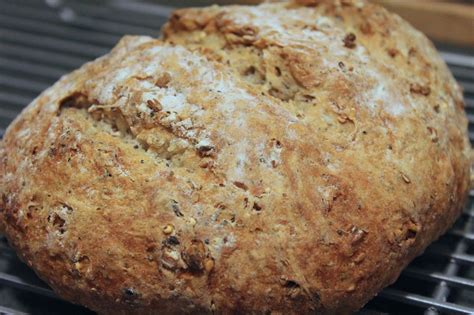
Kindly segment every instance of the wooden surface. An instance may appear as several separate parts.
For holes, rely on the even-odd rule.
[[[419,1],[399,0],[379,0],[377,1],[392,11],[397,13],[410,22],[410,23],[433,39],[438,41],[464,45],[474,46],[474,5],[452,1],[445,1],[423,0]]]

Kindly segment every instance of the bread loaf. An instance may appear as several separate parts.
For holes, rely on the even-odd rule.
[[[163,30],[163,39],[127,36],[108,54],[63,77],[31,103],[9,127],[0,147],[0,227],[21,258],[62,297],[103,314],[178,314],[187,313],[326,314],[349,313],[360,308],[380,290],[395,281],[404,267],[450,227],[461,211],[469,186],[469,145],[462,92],[429,40],[399,17],[363,0],[326,1],[309,0],[246,6],[229,6],[176,10]]]

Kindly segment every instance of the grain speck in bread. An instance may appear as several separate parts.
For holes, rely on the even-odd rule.
[[[159,40],[146,37],[124,37],[111,53],[68,75],[38,97],[8,128],[0,149],[0,227],[23,260],[62,297],[101,313],[139,314],[222,313],[241,312],[299,314],[314,312],[323,314],[348,313],[361,307],[374,295],[397,278],[402,268],[453,223],[464,204],[469,183],[469,144],[461,91],[431,43],[403,20],[380,7],[363,1],[311,1],[265,4],[255,7],[237,6],[179,10],[172,15]]]

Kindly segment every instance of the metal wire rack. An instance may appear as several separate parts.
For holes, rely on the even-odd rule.
[[[107,0],[0,0],[0,135],[25,105],[62,75],[78,67],[85,62],[106,53],[123,34],[136,34],[158,36],[160,28],[173,8],[167,5],[141,1]],[[457,314],[474,314],[474,190],[461,217],[447,234],[431,246],[404,271],[396,283],[383,291],[362,310],[360,314],[438,314],[442,313]],[[4,238],[0,235],[0,314],[89,314],[88,310],[61,300],[18,259]],[[474,143],[474,53],[450,49],[443,46],[442,55],[465,90],[466,108],[469,120],[470,140]]]

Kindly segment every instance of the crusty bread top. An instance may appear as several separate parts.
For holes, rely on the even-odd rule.
[[[3,195],[0,225],[23,259],[61,295],[100,312],[168,313],[218,311],[345,312],[359,308],[377,292],[396,279],[401,269],[453,223],[465,199],[469,178],[469,146],[461,91],[430,42],[403,20],[376,5],[355,1],[314,1],[178,10],[165,27],[163,41],[145,37],[125,37],[111,53],[85,66],[62,79],[36,99],[8,129],[1,150],[0,183]]]

